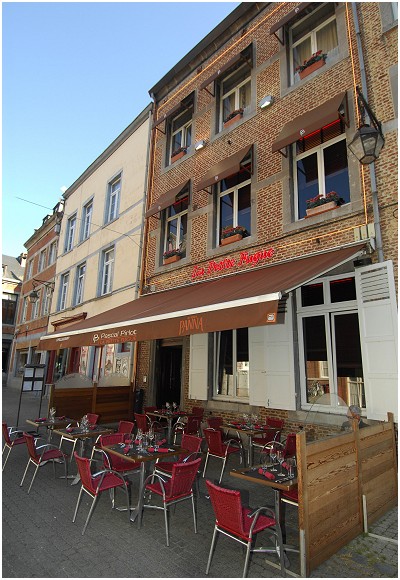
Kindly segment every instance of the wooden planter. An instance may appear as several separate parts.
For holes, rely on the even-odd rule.
[[[223,246],[239,241],[243,238],[242,234],[237,234],[221,239],[221,241],[220,245]]]
[[[173,163],[183,157],[186,153],[186,151],[180,151],[180,152],[173,156],[171,156],[171,163]]]
[[[228,121],[224,122],[224,128],[226,128],[237,122],[241,117],[242,119],[243,113],[238,113],[238,114],[233,117],[233,118]]]
[[[336,202],[335,201],[331,201],[324,204],[322,204],[313,208],[307,209],[306,210],[306,217],[309,217],[335,209],[338,207]]]
[[[312,73],[320,68],[325,65],[325,63],[324,59],[320,59],[307,67],[307,68],[299,72],[300,79],[303,79]]]
[[[163,264],[165,265],[173,263],[179,261],[181,258],[182,257],[178,255],[174,255],[163,259]]]

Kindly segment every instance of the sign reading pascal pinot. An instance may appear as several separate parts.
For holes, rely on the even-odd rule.
[[[240,253],[239,259],[227,257],[219,261],[212,260],[203,266],[196,265],[193,269],[191,278],[196,279],[218,272],[222,272],[233,268],[237,266],[250,265],[255,265],[262,261],[273,258],[275,251],[272,247],[268,249],[264,249],[251,253],[244,251]]]
[[[120,329],[121,330],[108,332],[106,331],[100,331],[93,333],[91,341],[95,345],[100,345],[118,343],[131,341],[135,341],[137,337],[136,338],[137,331],[124,328]]]

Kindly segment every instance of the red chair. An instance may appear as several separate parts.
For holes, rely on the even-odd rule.
[[[240,453],[243,464],[245,463],[244,452],[241,441],[234,439],[223,441],[222,431],[208,428],[209,429],[204,429],[204,435],[207,442],[208,448],[203,471],[203,477],[205,476],[208,460],[210,456],[215,457],[223,461],[222,469],[219,480],[219,483],[221,483],[227,459],[232,453]]]
[[[207,479],[206,483],[216,518],[213,536],[206,571],[207,575],[209,572],[217,534],[221,533],[229,537],[247,547],[243,574],[246,578],[251,552],[268,552],[272,550],[251,548],[257,534],[263,531],[268,531],[275,539],[275,550],[279,557],[282,575],[285,576],[283,541],[280,526],[272,509],[263,506],[253,511],[242,506],[240,491],[227,489],[215,485]]]
[[[29,494],[39,468],[50,460],[53,464],[54,472],[55,475],[55,461],[64,463],[65,476],[66,482],[68,485],[67,474],[67,455],[55,446],[48,443],[40,446],[36,448],[35,444],[35,440],[33,436],[25,432],[23,435],[28,449],[29,457],[27,465],[22,479],[20,484],[20,488],[22,486],[30,464],[33,463],[35,470],[28,491]],[[39,450],[42,450],[39,454]]]
[[[126,482],[123,476],[117,472],[109,469],[105,469],[92,475],[90,468],[90,460],[86,458],[80,457],[75,451],[74,455],[77,465],[81,481],[81,487],[78,498],[72,522],[74,523],[76,519],[78,509],[83,491],[89,495],[93,500],[86,520],[82,532],[83,536],[93,513],[97,500],[101,493],[108,490],[110,491],[119,488],[123,488],[125,492],[127,504],[128,520],[130,523],[130,515],[129,496]],[[114,508],[114,497],[112,497],[112,508]]]
[[[179,419],[173,428],[174,434],[174,445],[176,442],[177,434],[179,433],[184,434],[200,436],[201,426],[201,421],[199,417],[193,416],[188,416],[182,419],[184,420]]]
[[[111,453],[107,453],[104,447],[118,444],[125,441],[125,434],[121,433],[113,433],[115,434],[102,435],[99,442],[104,458],[104,469],[113,470],[126,475],[127,474],[133,472],[139,473],[140,469],[141,463],[125,460]]]
[[[262,449],[265,445],[271,441],[280,441],[281,437],[281,432],[284,426],[284,420],[271,418],[266,418],[266,427],[264,433],[261,435],[254,436],[252,440],[252,445],[253,449]]]
[[[136,423],[128,421],[120,420],[118,428],[117,433],[121,433],[129,435],[133,432],[135,424]]]
[[[149,413],[147,412],[152,412],[157,411],[157,407],[155,406],[147,406],[145,407],[144,408],[144,414]]]
[[[223,423],[223,418],[218,416],[211,416],[207,418],[207,423],[209,428],[218,429],[219,429],[222,427]]]
[[[184,462],[188,460],[188,458],[193,459],[195,458],[194,455],[200,452],[202,438],[184,433],[182,437],[181,446],[185,451],[179,455],[177,461],[157,461],[154,467],[153,473],[157,473],[171,478],[174,463],[180,463]]]
[[[202,420],[204,415],[204,408],[202,407],[194,406],[192,409],[192,415],[193,415],[200,418],[200,420]]]
[[[97,424],[99,417],[99,415],[97,414],[92,413],[88,413],[86,414],[89,424],[93,426]]]
[[[145,504],[145,508],[163,509],[165,522],[167,547],[169,544],[168,507],[182,501],[191,499],[195,533],[197,533],[196,513],[195,508],[193,492],[193,485],[202,458],[181,463],[174,463],[171,476],[167,481],[157,474],[151,474],[145,481],[145,492],[147,491],[162,497],[163,507],[150,504]],[[149,482],[154,478],[158,478],[158,482]]]
[[[19,430],[16,430],[12,427],[8,428],[6,423],[4,421],[2,424],[3,437],[5,443],[3,449],[3,455],[6,448],[8,449],[8,452],[5,461],[3,465],[2,469],[3,471],[8,460],[10,454],[13,447],[18,445],[25,444],[25,439],[23,436],[23,432]]]
[[[295,456],[296,454],[296,434],[294,433],[289,433],[287,436],[285,443],[284,453],[284,457]]]

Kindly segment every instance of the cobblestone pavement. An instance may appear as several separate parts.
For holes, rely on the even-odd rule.
[[[24,446],[14,448],[3,473],[3,569],[2,578],[88,578],[97,577],[204,578],[212,534],[214,518],[210,503],[205,496],[204,479],[200,481],[200,497],[197,502],[198,534],[194,534],[190,502],[179,504],[171,515],[170,547],[166,547],[163,513],[153,510],[145,510],[141,531],[136,524],[128,523],[126,513],[111,511],[109,498],[105,494],[99,501],[85,535],[81,535],[90,500],[86,495],[82,500],[76,523],[71,523],[80,485],[72,486],[61,479],[54,479],[50,464],[40,469],[30,494],[26,494],[29,482],[19,487],[27,460],[27,452]],[[398,578],[397,509],[393,509],[371,527],[369,535],[360,536],[312,572],[312,578]],[[220,535],[208,577],[235,578],[242,576],[245,555],[238,543]],[[229,468],[239,466],[232,457],[222,484],[242,490],[242,499],[252,507],[263,505],[273,506],[273,495],[270,490],[229,478]],[[249,577],[280,577],[277,558],[273,554],[268,556],[269,564],[263,554],[254,554],[250,562]],[[20,390],[3,387],[3,421],[15,426]],[[25,392],[22,397],[19,425],[24,428],[26,418],[39,416],[39,396]],[[288,542],[298,544],[296,508],[287,506]],[[299,575],[299,560],[297,554],[289,553],[290,565],[288,576]],[[220,463],[212,459],[206,476],[213,481],[218,476]],[[136,501],[137,479],[132,476],[132,500]],[[41,415],[46,414],[47,401],[43,402]],[[76,466],[72,463],[69,472],[75,473]],[[62,466],[57,466],[57,474],[62,475]]]

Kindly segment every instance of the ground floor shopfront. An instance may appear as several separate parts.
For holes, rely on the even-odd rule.
[[[132,303],[82,322],[66,331],[45,337],[40,344],[50,351],[48,381],[53,382],[70,373],[86,376],[98,384],[132,384],[132,388],[143,389],[146,404],[160,406],[168,402],[175,402],[185,409],[200,404],[209,412],[232,416],[243,413],[272,414],[291,418],[293,423],[325,421],[334,425],[337,411],[343,416],[343,406],[359,405],[367,419],[386,420],[388,411],[397,413],[397,316],[392,262],[362,266],[356,261],[362,249],[357,245],[294,261],[206,282],[142,297]]]

